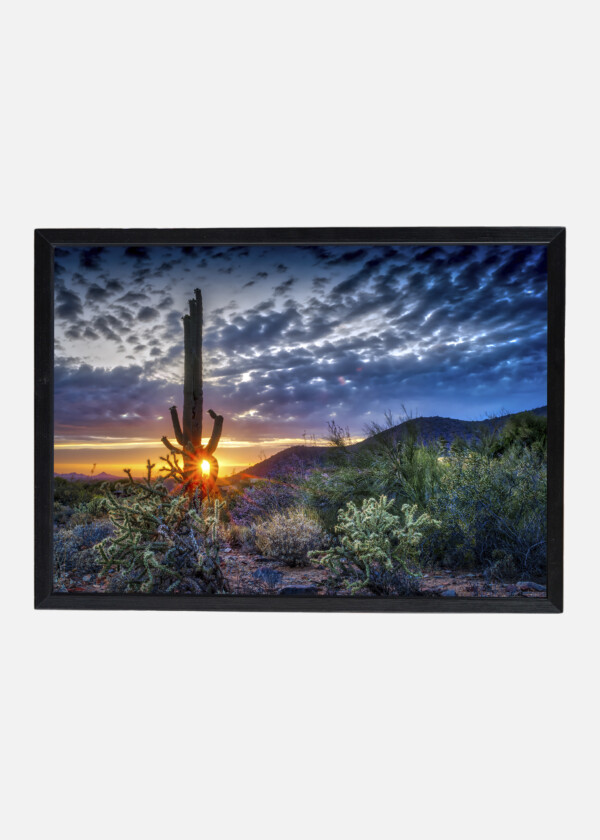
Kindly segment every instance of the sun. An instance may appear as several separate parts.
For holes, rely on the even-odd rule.
[[[210,472],[210,464],[207,460],[203,460],[200,465],[200,471],[204,474],[209,474]]]

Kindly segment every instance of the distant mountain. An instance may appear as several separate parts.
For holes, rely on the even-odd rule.
[[[349,449],[367,445],[371,442],[385,437],[399,439],[406,434],[411,426],[416,429],[419,441],[429,443],[443,438],[450,444],[454,438],[462,438],[469,441],[477,436],[482,427],[491,430],[500,430],[509,419],[521,416],[525,414],[533,414],[541,416],[547,416],[547,405],[527,411],[504,415],[483,420],[467,421],[435,416],[433,417],[409,419],[404,422],[364,440]]]
[[[64,474],[54,473],[54,477],[62,478],[69,481],[101,482],[104,481],[117,481],[126,480],[126,476],[116,476],[108,474],[105,471],[94,475],[87,475],[75,472],[74,472]]]
[[[349,450],[356,450],[370,445],[383,438],[400,439],[408,433],[409,429],[416,428],[418,440],[427,443],[443,438],[450,444],[454,438],[462,438],[469,441],[477,436],[482,427],[492,430],[501,428],[509,419],[528,413],[547,416],[547,405],[530,410],[479,421],[468,421],[439,417],[431,417],[410,419],[349,446]],[[316,446],[296,445],[283,450],[249,468],[229,477],[226,481],[235,481],[244,478],[267,478],[293,466],[305,469],[323,465],[332,451],[332,446]]]
[[[322,465],[331,451],[331,446],[318,446],[296,445],[282,450],[249,468],[225,479],[223,483],[234,481],[244,478],[267,478],[293,466],[297,466],[306,469]]]

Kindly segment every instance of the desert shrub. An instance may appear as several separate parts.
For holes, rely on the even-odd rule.
[[[251,550],[255,547],[254,530],[251,526],[238,525],[231,522],[222,524],[221,529],[222,537],[224,541],[228,542],[231,547]]]
[[[101,558],[98,551],[90,551],[115,531],[111,522],[105,519],[90,523],[77,525],[73,527],[61,527],[55,531],[53,541],[53,552],[55,567],[62,575],[76,571],[80,573],[97,572],[101,565]]]
[[[382,495],[378,499],[372,498],[363,501],[361,508],[351,501],[339,512],[337,529],[338,542],[324,553],[312,553],[311,558],[328,568],[332,575],[332,581],[335,586],[340,582],[353,594],[366,590],[378,595],[407,595],[418,591],[419,572],[415,561],[417,548],[423,537],[423,531],[436,527],[438,523],[426,512],[417,517],[417,507],[405,503],[402,507],[403,521],[391,511],[393,501]]]
[[[517,451],[511,450],[501,457],[490,457],[474,451],[453,454],[444,461],[437,494],[430,501],[426,510],[440,522],[440,528],[427,534],[420,548],[421,561],[452,567],[474,566],[504,578],[541,575],[545,571],[546,553],[546,464],[530,450],[521,448]]]
[[[303,509],[298,508],[281,512],[277,512],[256,524],[254,538],[257,549],[264,555],[276,557],[285,561],[291,566],[308,564],[308,552],[323,547],[326,541],[325,533],[317,520]]]
[[[219,544],[218,525],[222,502],[206,500],[202,505],[185,493],[171,493],[162,478],[153,481],[150,477],[139,483],[131,482],[131,496],[117,497],[106,487],[105,507],[115,528],[115,536],[98,545],[103,561],[103,573],[110,573],[109,591],[154,593],[161,592],[175,592],[201,594],[226,592],[227,588],[219,562]]]
[[[55,525],[65,525],[69,522],[73,512],[73,508],[69,505],[55,501],[53,507],[53,521]]]
[[[537,455],[545,457],[547,449],[547,417],[533,414],[532,412],[525,412],[509,419],[502,429],[499,435],[499,452],[503,453],[511,449],[527,448]]]
[[[105,514],[103,507],[104,496],[102,489],[105,485],[96,483],[74,482],[68,481],[59,477],[55,477],[54,508],[54,522],[59,525],[66,524],[72,526],[89,523],[95,519],[102,518]],[[128,493],[127,485],[123,482],[119,484],[122,493],[124,488]],[[106,485],[115,487],[116,483]]]
[[[250,526],[256,521],[284,511],[298,504],[301,498],[297,477],[292,471],[281,469],[268,480],[258,481],[246,488],[239,494],[230,498],[228,505],[228,509],[231,521],[237,525]]]
[[[55,475],[54,480],[54,501],[61,505],[74,507],[81,503],[86,501],[89,497],[86,484],[82,482],[73,482]]]

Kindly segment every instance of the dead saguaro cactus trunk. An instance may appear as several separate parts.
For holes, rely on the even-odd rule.
[[[215,486],[218,475],[218,462],[214,455],[222,433],[223,417],[210,409],[208,413],[213,421],[212,435],[204,447],[202,443],[203,386],[202,367],[203,310],[201,291],[196,289],[194,299],[189,301],[189,314],[183,315],[184,341],[184,374],[183,427],[180,422],[176,405],[170,408],[175,437],[180,448],[174,446],[166,436],[161,440],[172,455],[162,459],[168,463],[171,474],[184,484],[191,493],[200,490],[201,499]],[[179,463],[177,455],[183,459],[183,466]]]

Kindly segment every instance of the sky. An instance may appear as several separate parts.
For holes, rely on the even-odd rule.
[[[331,420],[361,439],[369,422],[382,422],[385,412],[479,420],[496,413],[526,410],[546,404],[547,279],[545,246],[351,246],[121,247],[68,247],[55,250],[55,472],[121,471],[126,465],[139,475],[148,456],[156,463],[165,450],[159,438],[173,435],[168,407],[176,404],[182,414],[183,330],[181,319],[197,287],[202,291],[204,310],[204,412],[211,409],[224,416],[223,436],[217,454],[223,476],[307,438],[323,439]],[[209,436],[212,424],[205,412],[204,436]]]

